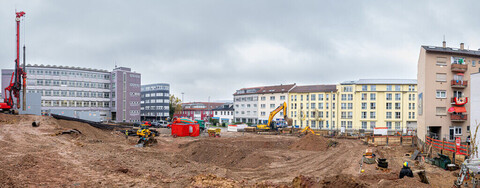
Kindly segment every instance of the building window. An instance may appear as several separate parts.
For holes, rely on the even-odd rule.
[[[352,129],[353,127],[353,122],[351,121],[347,121],[347,128]]]
[[[447,77],[446,73],[436,73],[436,81],[439,82],[445,82],[447,81]]]
[[[362,93],[361,98],[361,100],[367,100],[367,93]]]
[[[400,119],[401,117],[401,112],[395,112],[395,117],[396,119]]]
[[[368,90],[368,86],[366,85],[362,85],[362,91],[367,91]]]
[[[362,103],[362,107],[360,107],[364,110],[367,109],[367,103]]]
[[[396,93],[395,96],[395,100],[401,100],[401,94],[400,93]]]
[[[365,111],[361,112],[361,117],[362,119],[366,119],[367,117],[367,112],[363,112]]]
[[[370,96],[370,100],[376,100],[376,94],[375,93],[371,93]]]
[[[376,91],[376,86],[374,85],[369,86],[371,87],[371,91]]]
[[[376,126],[376,122],[372,121],[371,123],[370,121],[370,129],[374,129]]]
[[[376,117],[376,112],[370,112],[370,117],[371,119],[375,119]]]
[[[348,94],[348,100],[351,101],[353,100],[353,94]]]
[[[392,100],[392,94],[391,93],[387,93],[386,96],[386,100]]]
[[[399,85],[395,85],[395,90],[397,91],[401,91],[401,86]]]
[[[392,119],[392,112],[386,112],[386,119]]]
[[[390,110],[391,108],[392,110],[392,103],[386,103],[386,109]]]
[[[370,103],[371,105],[370,106],[371,111],[372,110],[376,109],[376,103]]]
[[[439,66],[447,66],[447,61],[445,57],[437,57],[437,60],[436,65]]]
[[[346,103],[341,103],[341,108],[342,110],[346,109]]]
[[[342,89],[345,89],[342,91],[347,92],[352,92],[352,86],[346,86]]]
[[[263,95],[261,98],[261,101],[265,101],[266,99],[265,95],[264,97]]]
[[[346,96],[348,96],[346,94],[342,94],[341,97],[342,102],[343,101],[347,100]]]
[[[353,103],[348,103],[348,109],[351,109],[349,110],[353,109]]]
[[[316,95],[315,94],[311,94],[311,99],[312,101],[316,100]]]
[[[275,108],[275,104],[270,104],[270,108]]]
[[[363,121],[362,124],[362,129],[367,129],[367,122]]]
[[[387,91],[392,91],[392,85],[387,85]]]
[[[462,134],[462,127],[455,127],[455,135],[457,136],[461,136]]]
[[[317,103],[311,103],[311,109],[315,109],[316,108],[315,104]]]
[[[392,122],[386,122],[386,125],[388,129],[392,129]]]
[[[323,101],[324,99],[324,95],[322,94],[318,94],[318,100]]]
[[[319,109],[323,109],[323,103],[318,103],[318,107]]]
[[[446,115],[446,107],[436,107],[436,115]]]
[[[476,61],[474,60],[472,60],[472,66],[475,67],[476,65]]]
[[[270,100],[273,101],[271,100],[275,100],[275,96],[270,96]]]
[[[396,110],[400,110],[401,108],[401,103],[395,103],[395,108]]]
[[[436,98],[446,98],[446,91],[444,90],[437,90],[436,93]]]

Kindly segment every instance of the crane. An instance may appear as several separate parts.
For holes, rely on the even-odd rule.
[[[20,92],[23,88],[23,101],[22,99],[23,105],[23,110],[25,110],[26,92],[26,81],[27,75],[25,71],[25,53],[24,56],[24,60],[23,67],[20,66],[20,20],[25,14],[25,12],[21,11],[16,13],[16,52],[15,69],[12,74],[10,82],[8,86],[4,90],[4,102],[0,104],[0,110],[5,111],[12,112],[15,107],[14,98],[16,98],[16,108],[19,109],[20,107]],[[25,52],[25,46],[24,48],[24,54]]]
[[[274,124],[273,119],[277,113],[283,110],[284,120],[287,121],[287,105],[285,101],[283,104],[279,106],[274,110],[270,113],[268,121],[269,122],[265,125],[257,125],[257,129],[264,130],[276,130],[277,128]]]

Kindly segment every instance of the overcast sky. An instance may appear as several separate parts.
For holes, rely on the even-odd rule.
[[[235,91],[243,87],[295,83],[299,85],[336,83],[364,78],[416,78],[416,67],[421,44],[440,46],[445,34],[447,46],[459,47],[459,43],[464,42],[466,48],[480,49],[478,16],[480,12],[478,1],[406,1],[335,1],[282,1],[278,0],[264,1],[229,1],[153,1],[84,0],[80,1],[0,0],[0,68],[13,68],[15,56],[15,9],[25,11],[25,40],[27,48],[27,63],[72,66],[112,70],[115,64],[128,67],[142,74],[142,84],[167,83],[171,84],[171,93],[181,97],[181,92],[185,93],[185,101],[231,100]]]

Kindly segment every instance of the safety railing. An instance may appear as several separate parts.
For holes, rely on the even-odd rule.
[[[451,142],[434,139],[430,137],[426,137],[425,144],[430,147],[431,146],[432,147],[440,150],[441,154],[444,154],[445,151],[451,152],[458,155],[462,155],[467,156],[470,154],[470,150],[468,145],[460,144],[456,144],[455,142]]]

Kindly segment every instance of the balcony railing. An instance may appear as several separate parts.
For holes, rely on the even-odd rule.
[[[451,83],[451,87],[454,88],[464,88],[468,86],[468,81],[464,80],[452,80]]]
[[[466,64],[451,64],[451,71],[454,72],[462,72],[462,73],[467,71],[468,67]]]
[[[466,104],[468,100],[468,98],[466,97],[456,98],[458,97],[452,97],[451,100],[451,104],[454,105],[461,105],[459,106]],[[457,104],[455,100],[455,99],[457,98]]]
[[[451,114],[451,121],[458,122],[462,122],[467,120],[467,115],[465,114]]]

